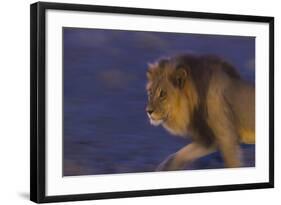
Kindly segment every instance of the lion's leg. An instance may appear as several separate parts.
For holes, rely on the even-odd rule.
[[[230,167],[231,168],[235,167],[239,167],[241,166],[240,157],[241,159],[240,152],[240,148],[239,144],[237,140],[237,136],[234,129],[231,129],[227,122],[216,122],[214,126],[213,124],[213,129],[216,136],[216,139],[218,147],[222,154],[225,164],[226,167]],[[219,123],[220,125],[217,124]]]
[[[218,89],[213,89],[209,91],[208,106],[208,123],[210,127],[213,131],[216,138],[216,142],[218,147],[222,154],[226,167],[241,167],[240,158],[240,149],[238,135],[233,121],[234,117],[233,116],[233,112],[229,104],[223,94],[223,92]]]
[[[212,153],[216,150],[214,147],[211,147],[207,148],[202,145],[199,144],[194,142],[189,144],[170,156],[165,160],[157,167],[156,171],[181,170],[182,169],[187,165],[189,164],[193,161],[197,159]]]
[[[241,166],[240,159],[240,148],[238,140],[238,136],[234,127],[232,123],[228,118],[223,115],[225,114],[221,114],[218,116],[221,116],[211,120],[210,119],[210,123],[209,123],[212,128],[216,138],[217,145],[222,154],[226,167],[239,167]]]

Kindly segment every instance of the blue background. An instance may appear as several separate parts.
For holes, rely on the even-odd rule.
[[[153,171],[157,165],[169,155],[187,144],[189,140],[170,135],[161,127],[151,126],[146,116],[145,109],[147,98],[145,88],[147,63],[162,57],[185,53],[202,54],[215,54],[227,60],[234,65],[244,78],[253,83],[255,82],[255,37],[210,35],[128,31],[72,28],[64,28],[63,33],[64,63],[64,79],[63,83],[64,91],[64,140],[63,144],[64,176],[136,172]],[[216,152],[193,163],[188,169],[199,169],[222,168],[223,164],[220,153]],[[244,166],[255,166],[255,145],[242,145]]]

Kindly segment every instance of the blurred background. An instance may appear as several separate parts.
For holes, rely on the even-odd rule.
[[[255,83],[255,38],[243,36],[206,35],[154,32],[126,31],[78,28],[64,28],[63,32],[64,62],[64,104],[63,163],[63,176],[107,174],[154,171],[158,164],[168,156],[191,141],[170,135],[161,127],[151,126],[146,116],[145,109],[147,98],[145,88],[147,63],[162,57],[185,53],[202,54],[215,54],[225,59],[235,66],[243,77],[252,83]],[[217,152],[195,162],[186,169],[190,170],[199,169],[223,168],[222,156]],[[255,166],[255,145],[242,145],[243,161],[245,167]]]

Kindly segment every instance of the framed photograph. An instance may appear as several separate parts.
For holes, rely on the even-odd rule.
[[[274,21],[272,17],[164,10],[40,2],[31,5],[31,155],[30,198],[34,203],[101,199],[221,191],[266,188],[274,188]]]

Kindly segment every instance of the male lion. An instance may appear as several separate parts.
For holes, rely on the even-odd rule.
[[[162,59],[154,63],[149,65],[147,73],[148,82],[146,87],[148,95],[148,102],[146,110],[151,123],[156,126],[161,124],[169,132],[174,135],[185,137],[190,136],[193,142],[189,144],[170,156],[160,164],[157,170],[177,170],[182,169],[194,160],[214,152],[218,149],[222,154],[226,167],[240,167],[240,143],[255,144],[255,87],[242,79],[233,66],[219,58],[214,56],[205,56],[183,55],[166,59]]]

